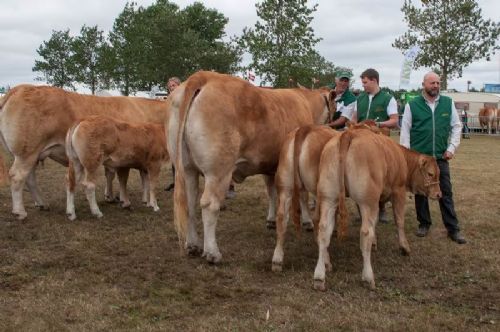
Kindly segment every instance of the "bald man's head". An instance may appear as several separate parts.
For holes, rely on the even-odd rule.
[[[435,97],[439,95],[440,87],[440,76],[433,72],[430,72],[426,74],[425,73],[422,85],[423,87],[424,93],[428,95],[430,97]]]

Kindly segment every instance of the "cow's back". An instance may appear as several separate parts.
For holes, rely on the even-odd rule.
[[[301,89],[265,89],[254,86],[244,80],[214,73],[201,72],[193,75],[193,79],[204,78],[205,82],[194,99],[189,110],[186,123],[186,140],[194,155],[199,154],[209,154],[218,155],[222,158],[220,151],[229,150],[228,163],[234,162],[233,156],[242,161],[241,174],[242,178],[254,174],[270,174],[275,172],[281,147],[288,133],[298,127],[324,121],[329,113],[325,109],[325,100],[320,92]],[[199,144],[199,137],[203,137],[207,144]],[[178,89],[184,89],[189,83],[189,79],[185,85],[181,85]],[[182,97],[182,90],[178,93]]]
[[[2,134],[10,151],[15,155],[20,155],[28,157],[52,146],[58,145],[63,146],[66,133],[69,128],[78,121],[91,115],[104,115],[125,121],[138,122],[152,122],[164,124],[168,119],[167,103],[163,101],[150,100],[143,98],[121,97],[100,97],[69,92],[54,87],[44,86],[20,85],[10,90],[3,100],[1,122],[1,127]]]
[[[404,187],[406,183],[407,166],[403,153],[397,144],[388,137],[383,135],[373,133],[367,130],[358,130],[353,133],[354,137],[352,141],[346,156],[346,187],[348,187],[350,195],[356,200],[355,196],[362,193],[371,192],[388,196],[394,187]]]

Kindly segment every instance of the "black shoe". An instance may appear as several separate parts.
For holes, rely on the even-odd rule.
[[[428,226],[424,226],[420,225],[416,233],[416,236],[420,237],[424,237],[428,234],[429,230],[429,228]]]
[[[452,232],[448,233],[448,236],[450,239],[458,244],[463,244],[467,243],[467,242],[463,236],[459,231],[455,231],[457,232]]]
[[[176,184],[172,183],[166,187],[165,190],[166,191],[170,191],[174,189],[175,185]]]

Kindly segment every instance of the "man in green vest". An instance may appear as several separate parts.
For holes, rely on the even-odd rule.
[[[401,145],[436,158],[440,171],[440,188],[443,196],[439,200],[439,204],[443,222],[448,232],[448,237],[453,241],[459,244],[465,244],[467,240],[461,235],[454,206],[448,161],[452,159],[459,145],[462,126],[458,113],[451,98],[439,94],[440,90],[440,78],[435,72],[429,72],[424,77],[422,95],[416,97],[407,104],[403,115],[400,140]],[[428,200],[425,196],[415,195],[415,205],[419,227],[416,235],[420,237],[426,236],[431,225],[431,219]]]
[[[360,75],[364,91],[357,98],[356,110],[357,122],[359,122],[370,119],[375,121],[379,127],[394,128],[398,128],[399,113],[398,115],[397,103],[394,97],[388,93],[381,91],[379,84],[379,74],[375,69],[369,68]],[[380,203],[379,208],[379,222],[384,223],[388,222],[387,216],[384,203]]]
[[[398,125],[398,117],[397,102],[393,96],[385,92],[381,91],[379,84],[379,74],[375,69],[369,68],[361,74],[362,85],[365,90],[358,96],[356,105],[357,123],[368,119],[375,120],[379,127],[396,128]]]
[[[332,118],[329,126],[335,129],[340,129],[344,128],[347,121],[351,121],[354,114],[355,107],[356,103],[356,98],[353,93],[349,89],[349,84],[351,76],[352,76],[350,72],[346,70],[340,70],[336,72],[335,79],[335,87],[336,97],[335,99],[337,108],[335,113]]]

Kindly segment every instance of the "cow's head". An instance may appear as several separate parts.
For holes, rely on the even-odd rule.
[[[323,89],[328,92],[326,92],[325,97],[326,103],[328,107],[328,117],[326,121],[327,122],[329,122],[334,116],[337,110],[337,107],[335,99],[337,95],[334,89],[330,89],[326,87],[323,87],[319,89]]]
[[[386,136],[390,136],[390,129],[386,128],[382,128],[378,127],[376,122],[374,120],[368,119],[358,123],[354,123],[350,121],[347,121],[347,128],[351,130],[362,129],[367,129],[377,134],[381,134]]]
[[[439,168],[435,159],[429,156],[424,155],[420,155],[418,159],[418,171],[414,173],[413,181],[412,185],[414,193],[426,196],[432,199],[439,199],[442,195],[439,184],[439,180],[440,172]]]

